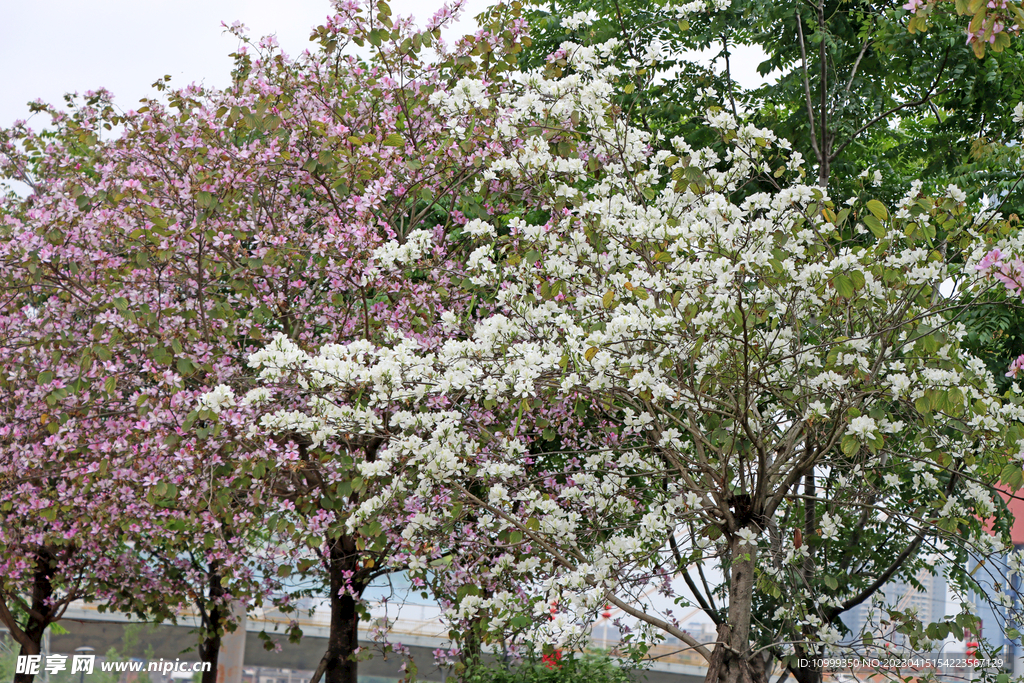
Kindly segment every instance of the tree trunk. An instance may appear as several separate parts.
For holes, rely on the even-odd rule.
[[[209,669],[202,672],[201,683],[216,683],[218,672],[218,659],[221,646],[223,622],[225,611],[221,603],[224,591],[219,570],[219,562],[214,561],[209,564],[209,594],[212,605],[203,624],[203,640],[199,647],[200,662],[210,663]]]
[[[41,650],[41,643],[43,635],[45,631],[45,626],[41,626],[34,620],[31,619],[24,630],[24,632],[32,642],[28,644],[22,644],[19,651],[19,656],[39,655]],[[32,683],[35,674],[25,672],[14,674],[13,683]],[[42,661],[39,666],[40,671],[46,663]]]
[[[754,583],[754,573],[757,557],[757,548],[743,543],[740,537],[734,536],[730,543],[731,569],[729,589],[728,620],[718,627],[718,639],[709,664],[705,683],[767,683],[763,662],[759,659],[752,658],[749,641]]]
[[[823,677],[821,667],[810,665],[804,666],[790,667],[790,670],[798,683],[822,683]],[[811,662],[815,661],[814,655],[810,659],[806,655],[806,651],[801,648],[797,648],[798,660],[808,659]]]
[[[34,613],[46,617],[50,617],[52,608],[48,603],[53,594],[53,587],[51,581],[51,554],[42,551],[36,554],[36,568],[34,576],[31,601],[31,608]],[[41,644],[45,631],[51,621],[47,618],[41,620],[29,613],[26,624],[23,630],[24,638],[18,638],[21,645],[19,652],[19,656],[39,655],[41,651]],[[13,683],[32,683],[35,674],[24,672],[14,674]],[[45,663],[41,662],[40,670]]]
[[[355,579],[359,557],[354,538],[347,536],[342,536],[329,542],[331,605],[330,631],[324,673],[326,683],[357,683],[358,664],[354,656],[358,643],[358,631],[359,617],[356,606],[365,586]]]

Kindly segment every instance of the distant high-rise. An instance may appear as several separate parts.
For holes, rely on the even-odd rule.
[[[946,580],[940,570],[934,574],[923,568],[915,577],[921,588],[916,588],[907,581],[899,580],[889,582],[880,589],[873,600],[869,599],[844,614],[842,620],[854,634],[859,634],[863,630],[870,630],[875,637],[876,643],[889,642],[896,646],[904,645],[903,635],[893,633],[893,628],[882,623],[888,621],[886,609],[902,611],[915,610],[921,622],[928,623],[942,619],[946,614]]]
[[[979,631],[970,639],[977,641],[984,639],[991,648],[1004,648],[1006,654],[1012,651],[1013,644],[1005,635],[1007,612],[1004,606],[998,605],[978,594],[972,592],[970,598],[980,619]],[[972,567],[974,579],[982,586],[982,594],[992,595],[997,588],[1012,594],[1008,580],[1008,569],[1005,557],[992,557],[979,567],[975,562]]]
[[[1019,638],[1016,643],[1006,636],[1005,632],[1009,615],[1005,607],[995,604],[981,595],[972,593],[970,597],[981,620],[979,636],[990,646],[997,649],[1001,647],[1010,669],[1016,675],[1024,674],[1024,660],[1020,659],[1023,655]],[[1010,578],[1006,557],[989,557],[979,568],[972,567],[972,575],[982,588],[982,594],[992,595],[997,587],[1009,595],[1014,602],[1015,611],[1021,610],[1021,586],[1019,577]],[[1011,539],[1016,553],[1024,550],[1024,501],[1018,497],[1010,498],[1004,494],[1007,506],[1014,517],[1014,523],[1011,529]],[[1024,492],[1018,492],[1017,496],[1021,496]]]

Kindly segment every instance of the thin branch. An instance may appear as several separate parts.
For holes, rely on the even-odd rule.
[[[11,635],[22,647],[25,651],[30,653],[33,648],[34,644],[26,633],[18,624],[13,615],[7,607],[6,600],[0,597],[0,621],[7,629]]]
[[[318,683],[325,671],[329,660],[329,649],[323,657],[320,662],[309,683]]]
[[[909,557],[917,551],[924,539],[929,527],[922,526],[911,542],[897,557],[888,568],[879,575],[874,582],[864,589],[860,593],[844,602],[840,606],[831,608],[828,613],[830,621],[840,614],[860,604],[883,586],[902,566]],[[946,489],[946,496],[951,495],[958,479],[958,472],[953,471]]]
[[[479,507],[509,523],[526,536],[549,553],[556,562],[569,569],[573,569],[578,566],[551,544],[532,530],[526,527],[524,523],[501,510],[485,502],[456,482],[455,486],[462,495]],[[706,647],[684,631],[665,621],[636,608],[620,599],[609,590],[604,589],[605,600],[628,614],[670,634],[691,647],[707,660],[711,660],[711,653]],[[587,583],[595,587],[603,588],[593,577],[586,577]],[[584,558],[575,552],[577,562],[582,562]]]
[[[717,625],[724,623],[721,617],[713,605],[713,599],[709,593],[707,602],[689,574],[688,568],[685,567],[673,534],[669,534],[669,543],[677,563],[677,570],[681,570],[684,580],[698,602],[702,609],[712,620]]]
[[[868,47],[871,43],[870,35],[865,41],[854,63],[850,76],[844,89],[845,93],[849,93],[860,64],[862,59],[864,56]]]
[[[819,127],[822,158],[819,167],[819,183],[820,187],[826,187],[830,171],[830,164],[829,149],[832,142],[828,131],[827,82],[827,71],[828,67],[827,54],[826,27],[824,13],[823,0],[819,0],[817,6],[818,28],[820,34],[819,51],[819,72],[820,99],[819,110],[820,122]]]
[[[854,132],[851,136],[830,155],[829,161],[833,160],[850,144],[863,132],[881,120],[896,112],[907,108],[916,107],[930,102],[932,97],[935,95],[946,93],[946,89],[936,92],[935,90],[945,69],[949,53],[949,49],[947,49],[935,80],[930,87],[920,99],[895,106],[891,108],[871,119]]]
[[[818,145],[809,80],[807,69],[807,63],[806,46],[802,28],[802,18],[797,12],[796,17],[797,29],[801,54],[804,89],[810,130],[811,145],[820,164],[822,160],[822,152]]]

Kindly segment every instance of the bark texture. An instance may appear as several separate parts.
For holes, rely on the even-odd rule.
[[[358,665],[354,655],[358,645],[358,631],[359,617],[356,606],[365,586],[355,578],[358,568],[359,555],[353,537],[342,536],[330,542],[329,548],[331,600],[331,612],[330,631],[324,669],[325,683],[357,683]]]
[[[216,683],[218,672],[218,659],[221,646],[223,622],[225,616],[221,601],[225,592],[217,562],[212,562],[209,567],[209,591],[212,607],[205,616],[204,630],[205,634],[202,642],[199,647],[200,662],[210,662],[209,670],[203,672],[201,683]]]
[[[729,582],[728,620],[718,627],[718,637],[708,668],[705,683],[768,683],[762,658],[754,655],[750,647],[750,630],[757,548],[744,543],[740,536],[733,536],[730,543],[731,567]]]
[[[51,576],[52,554],[41,552],[36,555],[36,567],[31,598],[31,606],[26,623],[21,633],[15,636],[20,645],[19,656],[39,655],[44,634],[51,621],[53,607],[49,603],[53,595]],[[32,683],[35,673],[15,673],[13,683]]]

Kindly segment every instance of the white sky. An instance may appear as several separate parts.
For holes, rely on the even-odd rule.
[[[0,0],[0,127],[10,126],[15,120],[29,117],[27,102],[39,98],[59,105],[65,92],[94,90],[103,86],[115,94],[115,102],[124,110],[135,108],[140,98],[154,94],[149,85],[165,74],[172,75],[171,87],[180,87],[196,81],[216,86],[227,85],[231,67],[229,55],[237,46],[237,40],[222,30],[221,22],[243,21],[254,37],[274,33],[286,53],[294,56],[309,46],[309,30],[322,22],[332,9],[327,0]],[[441,0],[391,0],[393,14],[413,15],[422,23],[441,6]],[[755,71],[760,56],[748,50],[733,55],[733,68],[738,80],[745,85],[760,81]],[[459,28],[467,33],[472,27],[472,18],[490,4],[489,0],[468,0]]]
[[[171,87],[202,81],[215,86],[227,86],[232,62],[228,56],[237,46],[237,40],[222,30],[221,22],[243,21],[254,37],[275,33],[284,51],[293,56],[309,46],[309,30],[323,22],[332,9],[327,0],[11,0],[0,0],[0,126],[10,126],[16,119],[29,117],[27,102],[38,98],[59,104],[65,92],[93,90],[103,86],[114,93],[116,103],[123,109],[133,109],[141,97],[153,95],[150,85],[165,74],[172,75]],[[391,0],[393,14],[413,15],[422,23],[441,6],[441,0]],[[472,25],[472,17],[488,6],[487,0],[468,0],[461,24],[467,32]]]

